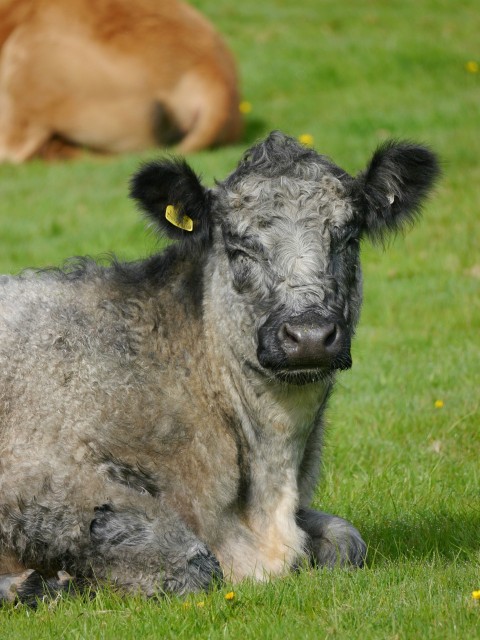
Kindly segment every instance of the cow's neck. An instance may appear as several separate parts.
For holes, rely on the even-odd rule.
[[[230,544],[228,535],[215,551],[225,566],[237,567],[235,578],[251,575],[261,578],[263,573],[277,574],[292,565],[304,551],[305,535],[297,526],[295,517],[299,504],[299,484],[300,470],[308,439],[318,422],[318,418],[328,394],[328,384],[286,385],[270,380],[247,364],[248,360],[241,351],[243,346],[252,353],[252,331],[242,317],[241,310],[219,302],[220,296],[214,291],[220,289],[223,280],[213,271],[206,280],[211,288],[204,297],[204,314],[205,356],[214,360],[219,376],[211,383],[223,405],[222,409],[228,417],[225,423],[227,429],[234,428],[237,445],[241,450],[244,479],[240,484],[236,508],[238,515],[231,537],[237,541]],[[248,546],[250,555],[244,552]]]
[[[223,380],[235,419],[236,426],[244,439],[246,451],[248,482],[245,493],[239,496],[238,509],[241,525],[236,525],[234,543],[225,542],[218,551],[223,565],[237,567],[232,579],[240,579],[251,574],[260,580],[268,575],[281,574],[289,569],[304,553],[306,541],[304,532],[298,528],[295,517],[299,504],[299,472],[308,438],[315,426],[317,416],[328,392],[327,386],[309,385],[304,387],[290,388],[250,379],[236,362],[237,370],[231,363],[223,371]],[[250,553],[241,558],[236,556],[247,545],[250,549]]]
[[[258,466],[253,476],[261,479],[265,484],[265,490],[275,492],[288,484],[295,491],[300,465],[304,455],[307,440],[315,426],[318,414],[327,398],[329,384],[312,384],[301,386],[284,385],[262,379],[257,375],[249,375],[235,362],[225,373],[225,382],[236,415],[248,446],[251,464]],[[261,494],[261,487],[256,488]]]

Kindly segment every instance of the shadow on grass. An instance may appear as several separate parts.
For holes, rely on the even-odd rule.
[[[439,513],[421,513],[408,515],[403,518],[377,523],[360,525],[362,536],[369,546],[369,565],[382,559],[397,560],[401,558],[412,559],[426,559],[434,554],[449,560],[470,558],[472,553],[480,551],[480,513],[471,513],[465,514]]]

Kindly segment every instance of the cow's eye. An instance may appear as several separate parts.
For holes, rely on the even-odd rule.
[[[248,285],[251,279],[252,268],[253,268],[255,261],[252,256],[242,250],[235,248],[231,248],[227,252],[233,276],[233,282],[236,289],[240,291],[245,289]]]
[[[229,249],[227,253],[230,260],[233,261],[240,262],[240,263],[245,261],[252,260],[251,256],[244,251],[239,249],[234,248],[236,249]]]

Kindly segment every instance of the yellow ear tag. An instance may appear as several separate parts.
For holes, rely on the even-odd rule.
[[[173,225],[179,228],[189,232],[193,231],[193,220],[189,217],[185,215],[180,214],[176,208],[172,205],[167,205],[165,213],[165,218]]]

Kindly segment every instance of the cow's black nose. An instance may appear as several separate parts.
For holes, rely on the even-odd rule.
[[[321,324],[310,322],[294,322],[282,322],[277,335],[280,345],[286,357],[286,364],[291,367],[314,367],[330,365],[339,355],[344,347],[344,332],[340,325],[335,323]]]
[[[313,370],[330,371],[349,368],[352,363],[350,351],[350,337],[347,326],[342,319],[335,317],[326,318],[316,313],[308,312],[300,315],[280,319],[273,314],[258,330],[258,342],[257,355],[259,362],[263,367],[279,372],[294,372],[300,370]]]

